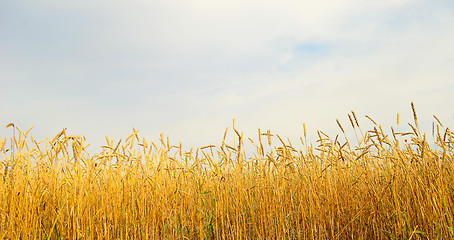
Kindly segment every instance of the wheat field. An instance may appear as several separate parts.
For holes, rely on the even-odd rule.
[[[238,129],[227,129],[222,144],[187,150],[180,144],[174,145],[163,134],[158,142],[147,142],[136,130],[124,140],[114,141],[106,137],[106,144],[99,153],[91,156],[86,149],[87,145],[83,136],[73,136],[65,129],[52,139],[38,142],[28,131],[23,131],[13,124],[9,124],[12,134],[0,140],[0,239],[450,239],[454,238],[454,194],[453,133],[434,115],[432,135],[420,132],[416,113],[413,107],[414,121],[409,124],[412,132],[401,132],[398,118],[396,129],[391,128],[392,134],[385,134],[383,127],[367,116],[373,124],[372,129],[361,129],[354,111],[348,115],[352,129],[357,139],[355,144],[346,137],[347,126],[343,126],[337,121],[344,136],[329,137],[319,130],[317,142],[307,144],[305,133],[297,147],[277,134],[259,130],[256,138],[246,138]],[[228,133],[237,137],[233,143],[225,141]],[[246,143],[254,147],[252,153],[245,150]]]

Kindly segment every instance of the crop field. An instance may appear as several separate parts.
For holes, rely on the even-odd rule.
[[[384,128],[368,117],[373,125],[372,129],[362,129],[354,112],[349,114],[350,126],[343,126],[338,122],[340,132],[344,134],[348,127],[356,135],[355,144],[344,135],[330,137],[319,130],[317,142],[307,143],[306,136],[301,136],[301,142],[296,144],[277,134],[258,129],[257,137],[248,138],[235,128],[227,128],[222,144],[187,150],[181,144],[173,145],[163,134],[159,142],[148,142],[136,130],[124,140],[114,141],[106,137],[106,144],[99,153],[92,155],[86,150],[87,144],[83,136],[73,136],[65,129],[51,139],[37,141],[29,133],[10,123],[11,135],[0,138],[0,239],[454,239],[454,134],[435,115],[432,133],[422,133],[413,107],[414,122],[404,124],[413,130],[405,133],[400,130],[399,116],[390,134],[385,134]],[[236,136],[233,142],[226,141],[227,133]],[[253,147],[252,153],[245,150],[246,143]]]

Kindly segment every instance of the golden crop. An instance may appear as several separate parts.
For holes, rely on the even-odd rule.
[[[420,133],[416,113],[412,132],[397,132],[392,128],[392,136],[387,136],[380,125],[374,124],[373,129],[363,132],[354,113],[349,118],[357,137],[357,143],[354,147],[348,140],[342,143],[337,137],[333,140],[320,131],[316,147],[309,146],[301,137],[305,149],[298,150],[275,133],[259,131],[258,140],[249,139],[256,151],[247,158],[243,134],[234,128],[232,133],[237,136],[233,145],[226,142],[227,129],[221,146],[211,145],[185,152],[181,144],[174,146],[162,134],[160,143],[148,142],[135,131],[124,141],[115,142],[107,137],[101,152],[91,157],[87,150],[84,136],[71,136],[64,130],[51,140],[40,143],[14,125],[8,125],[16,130],[15,136],[0,140],[0,239],[447,239],[454,238],[454,194],[453,133],[435,117],[432,148],[424,134]],[[344,133],[346,129],[337,122]]]

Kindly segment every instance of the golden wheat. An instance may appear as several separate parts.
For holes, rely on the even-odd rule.
[[[194,150],[185,151],[182,145],[171,145],[169,138],[161,134],[159,143],[147,142],[136,130],[123,141],[106,138],[106,143],[97,154],[90,156],[83,136],[68,135],[65,128],[51,140],[36,142],[33,136],[27,137],[30,131],[23,132],[16,126],[12,125],[20,134],[1,141],[0,218],[0,239],[447,239],[454,238],[454,152],[453,133],[436,118],[437,128],[433,130],[434,144],[429,144],[424,134],[420,133],[414,111],[415,126],[412,133],[395,132],[391,127],[393,138],[388,138],[381,126],[369,117],[374,124],[374,128],[359,136],[358,146],[352,148],[347,140],[342,143],[337,137],[333,140],[322,131],[318,131],[317,147],[313,148],[306,143],[304,152],[270,131],[258,131],[258,141],[248,138],[255,147],[254,157],[248,157],[243,136],[233,125],[234,148],[227,143],[227,128],[221,146],[210,145]],[[360,126],[353,111],[352,116],[348,116],[353,128]],[[266,136],[270,147],[267,153],[263,147],[262,136]],[[306,138],[306,124],[302,125]],[[344,134],[344,130],[337,119],[338,124]],[[13,146],[17,150],[12,155]]]

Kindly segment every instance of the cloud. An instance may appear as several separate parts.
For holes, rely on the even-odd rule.
[[[14,121],[27,125],[36,125],[42,136],[57,133],[63,126],[94,137],[97,146],[105,135],[121,137],[127,135],[133,125],[147,136],[156,136],[163,131],[188,144],[207,144],[222,137],[224,129],[236,117],[238,128],[255,135],[257,128],[272,129],[293,138],[301,135],[303,121],[314,129],[323,129],[334,134],[338,132],[335,118],[346,120],[346,114],[354,109],[358,114],[374,114],[378,121],[388,125],[394,122],[396,112],[406,112],[410,117],[409,104],[413,100],[428,121],[434,113],[452,123],[451,102],[454,50],[451,46],[454,41],[454,5],[448,1],[369,1],[349,0],[316,2],[312,1],[179,1],[106,1],[98,0],[73,3],[65,1],[43,0],[25,4],[18,2],[2,3],[0,32],[3,37],[0,41],[0,76],[2,83],[0,108]]]

